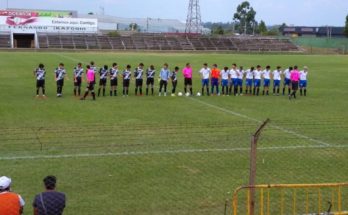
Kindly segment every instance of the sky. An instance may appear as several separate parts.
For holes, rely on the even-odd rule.
[[[0,7],[4,9],[8,5],[9,8],[45,9],[68,10],[76,10],[80,13],[89,13],[87,12],[101,13],[100,7],[103,7],[105,15],[111,15],[120,17],[137,18],[163,18],[177,19],[184,22],[187,16],[188,0],[0,0]],[[248,0],[257,12],[256,21],[264,20],[267,25],[272,25],[285,23],[289,25],[318,26],[323,26],[327,25],[334,26],[344,26],[345,18],[348,14],[348,0]],[[200,0],[202,19],[205,22],[228,22],[232,21],[233,15],[236,10],[237,5],[243,0]]]

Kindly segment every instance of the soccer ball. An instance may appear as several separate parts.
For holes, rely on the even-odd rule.
[[[200,91],[199,93],[198,91],[197,96],[200,97],[201,95]]]
[[[182,97],[180,96],[183,96],[183,94],[184,93],[180,92],[179,91],[178,96]]]
[[[189,95],[191,94],[187,92],[185,95],[187,97],[191,96]]]

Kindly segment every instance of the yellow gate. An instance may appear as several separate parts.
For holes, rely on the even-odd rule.
[[[267,185],[245,186],[237,188],[233,195],[232,201],[233,215],[289,215],[319,215],[323,214],[338,215],[348,215],[348,183],[334,183],[330,184],[273,184]]]

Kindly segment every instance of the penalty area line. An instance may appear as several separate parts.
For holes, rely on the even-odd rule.
[[[78,158],[89,158],[96,157],[94,158],[107,157],[127,157],[134,156],[157,155],[170,155],[196,153],[211,153],[218,152],[216,153],[222,152],[220,153],[227,152],[238,152],[243,151],[243,152],[251,150],[249,148],[221,148],[213,149],[187,149],[171,150],[149,151],[135,151],[108,153],[88,153],[72,154],[50,155],[38,155],[16,156],[0,157],[0,161],[26,160],[52,159]],[[309,149],[317,149],[338,148],[348,148],[348,146],[342,146],[336,145],[338,146],[330,145],[331,146],[315,145],[311,146],[305,145],[300,145],[298,146],[294,146],[272,147],[259,147],[258,150],[267,151],[273,152],[272,151],[288,150]]]

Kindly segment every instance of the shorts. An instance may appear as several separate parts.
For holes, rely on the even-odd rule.
[[[36,85],[37,88],[44,88],[45,86],[45,80],[37,80]]]
[[[246,79],[246,86],[248,87],[252,87],[253,83],[253,79]]]
[[[136,79],[136,87],[142,87],[143,85],[143,79]]]
[[[154,85],[154,78],[147,78],[146,83],[146,85]]]
[[[307,86],[307,80],[300,80],[300,85],[299,83],[300,87],[301,88],[306,88]]]
[[[241,87],[243,86],[243,79],[238,79],[238,86]]]
[[[231,85],[235,86],[238,86],[238,79],[237,78],[233,78],[232,80],[231,78],[231,81],[230,85],[233,86]]]
[[[205,86],[209,86],[209,79],[202,79],[202,86],[204,87]]]
[[[212,78],[211,81],[212,86],[218,86],[219,84],[219,79],[217,78]]]
[[[116,77],[115,79],[111,79],[110,82],[110,84],[113,88],[113,86],[117,86],[118,84],[118,80]]]
[[[274,80],[273,82],[273,86],[276,87],[280,87],[280,80]]]
[[[107,79],[100,79],[99,84],[99,86],[106,86]]]
[[[299,84],[299,82],[297,81],[293,81],[291,82],[292,90],[296,90],[294,91],[298,90]]]
[[[90,82],[87,87],[88,90],[93,91],[94,91],[94,87],[95,83],[94,81],[92,82]]]
[[[124,80],[123,81],[123,87],[129,87],[130,83],[130,80],[128,79]]]
[[[290,86],[291,80],[286,78],[284,81],[284,86]]]
[[[77,77],[75,81],[74,82],[74,86],[76,87],[80,87],[82,82],[82,81],[81,77]]]
[[[58,86],[63,87],[64,85],[64,79],[61,79],[56,81],[57,85]]]
[[[261,82],[260,84],[261,80],[259,79],[255,79],[254,82],[254,87],[260,87],[260,86]]]
[[[269,87],[270,85],[270,79],[264,79],[264,85],[262,86],[266,87]]]
[[[184,83],[185,86],[189,85],[192,86],[192,78],[185,78]]]
[[[222,82],[222,86],[225,87],[229,86],[228,85],[228,80],[224,80],[223,78]]]

